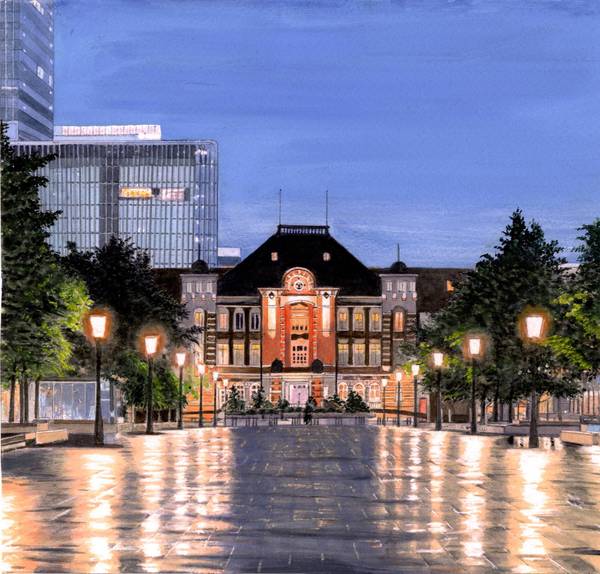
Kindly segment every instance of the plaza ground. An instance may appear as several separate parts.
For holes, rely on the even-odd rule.
[[[103,448],[52,447],[20,450],[3,455],[3,571],[40,572],[366,572],[420,573],[473,572],[600,572],[600,447],[571,448],[545,439],[539,451],[509,445],[506,439],[388,427],[291,427],[287,428],[209,428],[120,437],[122,445]]]

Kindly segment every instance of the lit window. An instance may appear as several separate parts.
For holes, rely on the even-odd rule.
[[[353,366],[364,366],[365,362],[365,344],[362,342],[353,343],[353,349],[352,347],[353,357]]]
[[[394,311],[394,315],[393,328],[394,332],[404,332],[405,326],[405,311],[401,310]]]
[[[256,343],[252,342],[250,346],[250,365],[253,366],[259,366],[260,364],[260,343]]]
[[[278,252],[272,252],[271,255],[271,261],[278,261]]]
[[[451,292],[455,289],[452,281],[451,280],[447,280],[446,283],[446,290],[447,292]]]
[[[234,330],[239,331],[245,330],[244,329],[244,311],[240,309],[236,309],[235,313],[234,314]]]
[[[202,291],[202,282],[196,282],[196,291],[197,293],[201,293]]]
[[[233,364],[239,366],[244,365],[244,342],[234,342],[233,347]]]
[[[368,388],[368,397],[369,401],[374,402],[378,402],[381,400],[381,396],[380,387],[378,383],[372,383]]]
[[[393,283],[391,280],[387,280],[386,283],[386,291],[391,292],[393,288]]]
[[[355,310],[353,314],[353,330],[356,331],[363,331],[364,329],[364,312],[361,310]]]
[[[296,343],[292,345],[292,358],[291,360],[292,366],[304,366],[308,365],[308,344],[304,343]]]
[[[370,331],[381,331],[381,312],[377,309],[370,309]]]
[[[369,366],[380,366],[381,362],[381,345],[380,341],[375,341],[371,340],[369,344]]]
[[[412,281],[414,282],[410,282],[410,290],[411,292],[415,292],[416,290],[416,282]]]
[[[213,285],[212,282],[207,282],[206,285],[206,292],[208,293],[212,293],[212,289]]]
[[[205,315],[203,309],[196,309],[194,312],[194,324],[199,327],[204,327],[204,319]]]
[[[187,293],[192,293],[193,289],[193,284],[189,282],[186,285],[186,289]]]
[[[45,71],[44,70],[41,66],[37,66],[37,75],[40,79],[44,79],[45,75]]]
[[[326,252],[324,252],[323,255],[323,260],[325,261],[329,261],[331,260],[331,256],[330,253]]]
[[[338,330],[343,331],[349,330],[348,329],[348,310],[343,308],[338,310]]]
[[[260,316],[259,311],[255,310],[253,310],[250,315],[250,330],[253,331],[258,331],[260,328]]]
[[[217,365],[229,365],[229,343],[217,343]]]
[[[338,364],[342,366],[347,366],[349,358],[349,343],[340,341],[338,344]]]
[[[348,395],[348,385],[345,383],[339,383],[338,388],[338,395],[341,400],[346,400]]]
[[[357,394],[362,398],[364,398],[365,394],[365,388],[363,384],[364,383],[356,383],[353,387],[353,391]]]
[[[44,13],[44,9],[39,0],[31,0],[31,3],[38,12],[43,15]]]
[[[220,308],[218,312],[218,324],[217,326],[219,331],[227,331],[229,328],[229,317],[228,310],[224,308]]]

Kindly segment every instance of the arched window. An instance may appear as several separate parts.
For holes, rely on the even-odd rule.
[[[381,313],[380,309],[370,309],[370,316],[369,325],[370,331],[381,331]]]
[[[348,396],[348,385],[345,383],[339,383],[338,386],[338,396],[339,396],[341,400],[346,400]]]
[[[353,316],[353,331],[364,331],[364,311],[359,308],[354,309]]]
[[[258,331],[260,328],[260,313],[258,309],[252,309],[250,313],[250,330],[253,331]]]
[[[369,401],[374,402],[378,402],[381,400],[381,396],[380,387],[379,383],[371,383],[368,388],[369,388]]]
[[[349,327],[348,312],[348,308],[339,308],[337,314],[337,327],[338,331],[347,331]]]
[[[394,332],[399,333],[404,332],[405,328],[405,311],[402,309],[397,309],[394,311],[393,324],[393,328]]]
[[[205,314],[203,309],[195,309],[194,314],[194,325],[198,327],[204,327],[205,321]]]
[[[225,307],[219,307],[217,313],[217,327],[219,331],[229,331],[229,310]]]
[[[257,392],[258,393],[260,387],[260,383],[253,383],[250,388],[250,398],[251,402],[254,398],[254,396]]]
[[[364,384],[359,382],[360,383],[356,383],[353,387],[353,391],[359,395],[360,395],[360,397],[364,399],[365,397],[365,388]]]
[[[243,331],[244,329],[244,322],[245,324],[244,315],[244,310],[239,308],[234,311],[234,330],[237,331]]]

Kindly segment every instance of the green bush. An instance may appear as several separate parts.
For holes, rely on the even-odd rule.
[[[363,400],[361,396],[353,391],[350,391],[347,399],[345,403],[345,411],[349,413],[364,412],[369,412],[369,407]]]

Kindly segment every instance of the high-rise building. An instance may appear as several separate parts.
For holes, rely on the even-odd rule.
[[[54,90],[53,86],[54,60],[53,0],[0,0],[0,120],[8,124],[8,134],[12,141],[25,140],[50,140],[53,135],[54,107]]]
[[[152,265],[157,268],[175,268],[189,267],[200,258],[213,268],[217,265],[218,149],[216,142],[209,140],[185,141],[161,141],[159,126],[64,126],[57,128],[57,141],[15,143],[18,154],[56,154],[56,159],[48,164],[41,173],[49,179],[48,186],[40,191],[44,209],[63,212],[51,230],[50,244],[61,254],[66,253],[67,242],[75,242],[79,248],[90,249],[104,245],[112,235],[132,239],[135,245],[149,252]]]

